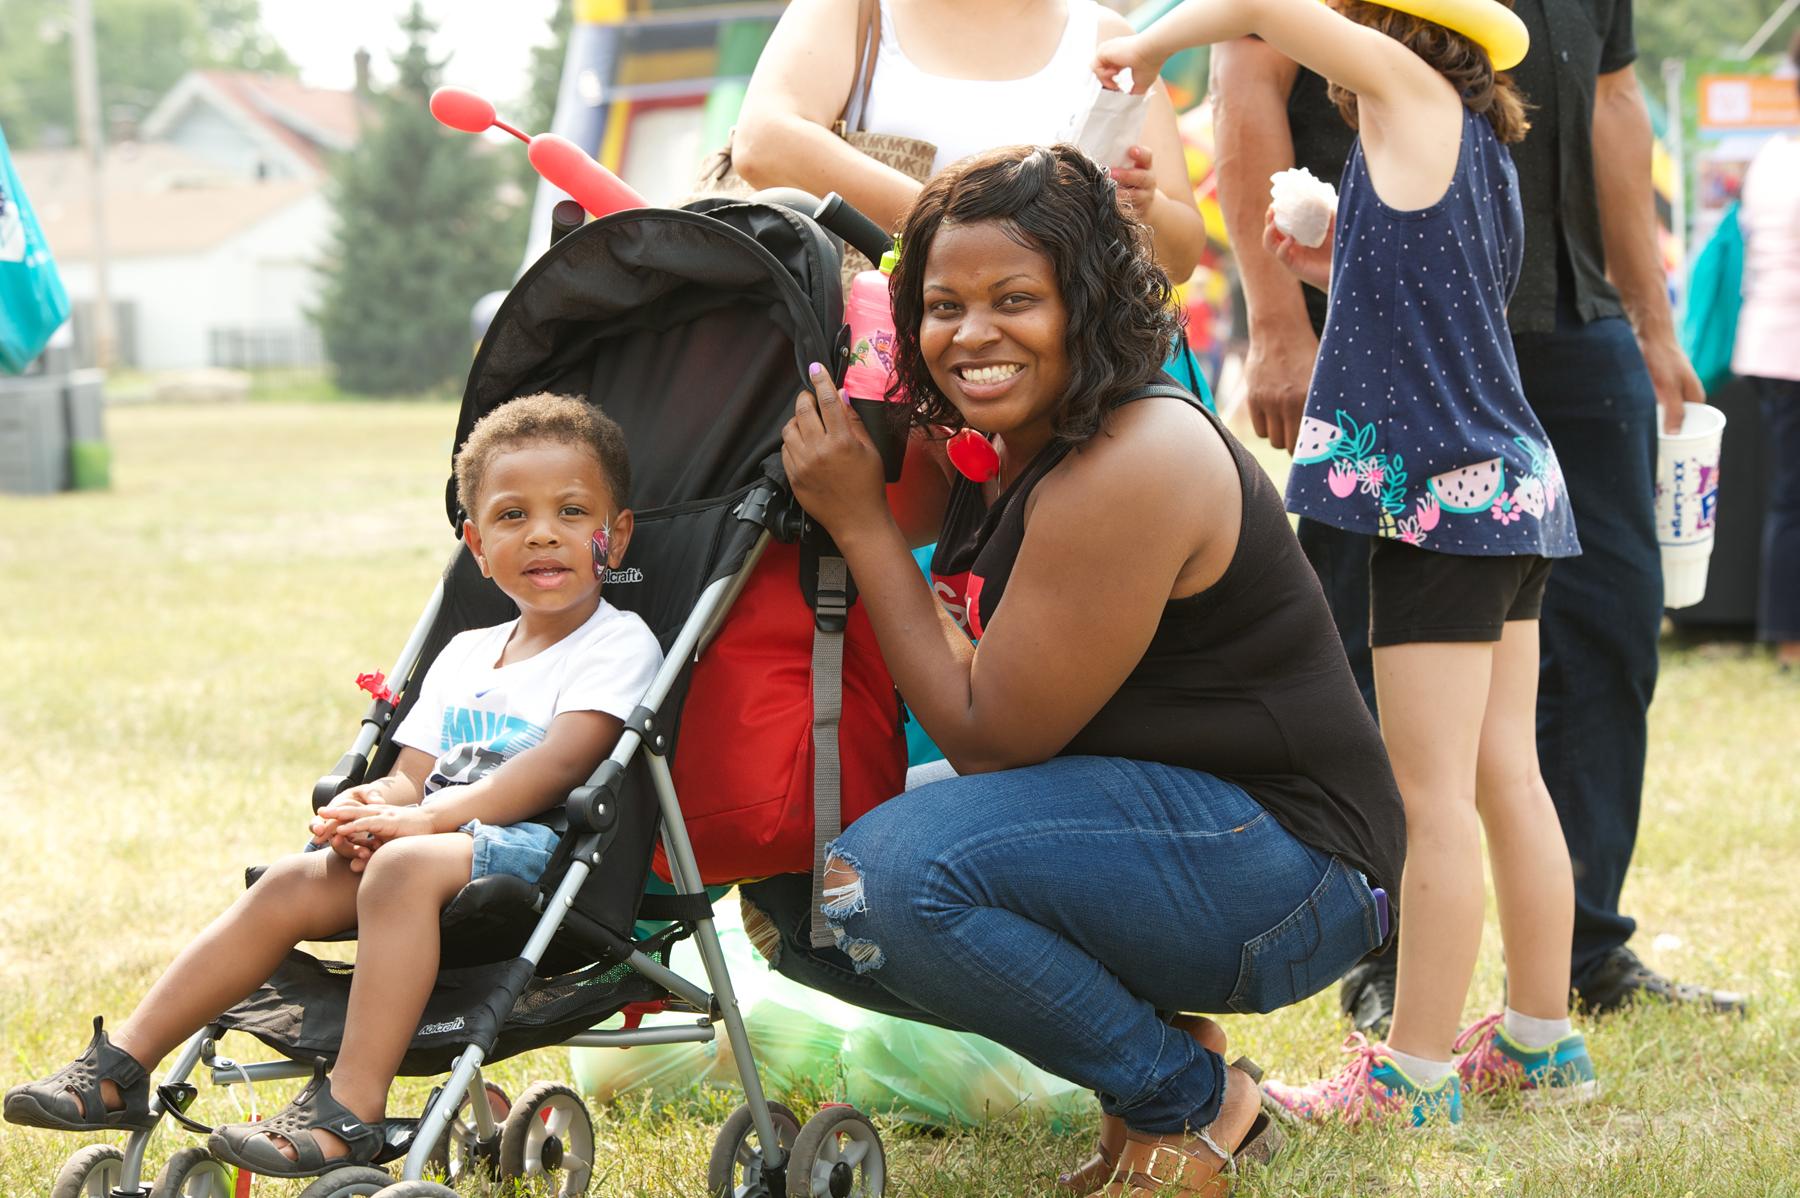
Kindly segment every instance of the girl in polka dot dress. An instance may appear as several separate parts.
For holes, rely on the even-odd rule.
[[[1463,1093],[1514,1087],[1535,1099],[1588,1098],[1597,1087],[1584,1040],[1568,1023],[1573,876],[1556,813],[1539,773],[1535,746],[1539,608],[1552,560],[1580,552],[1556,454],[1524,399],[1505,312],[1523,260],[1523,218],[1509,150],[1528,128],[1521,97],[1472,35],[1363,0],[1187,0],[1140,34],[1101,45],[1095,69],[1106,83],[1128,66],[1134,82],[1152,81],[1168,55],[1187,46],[1254,34],[1331,81],[1335,100],[1359,134],[1345,168],[1331,239],[1308,250],[1269,224],[1265,244],[1302,279],[1329,292],[1329,312],[1286,495],[1289,511],[1372,536],[1371,638],[1383,734],[1405,802],[1409,845],[1399,908],[1405,914],[1393,1025],[1384,1045],[1352,1040],[1343,1071],[1311,1085],[1264,1084],[1270,1103],[1299,1118],[1460,1120]],[[1484,828],[1498,896],[1511,1005],[1458,1033],[1481,937],[1485,901],[1480,854]],[[1506,0],[1460,0],[1466,26],[1492,44],[1525,37]]]

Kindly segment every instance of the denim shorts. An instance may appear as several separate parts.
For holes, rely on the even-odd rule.
[[[541,877],[560,838],[559,833],[543,824],[527,822],[511,825],[489,825],[474,819],[457,828],[472,837],[471,881],[493,874],[511,875],[533,884]],[[302,849],[306,852],[322,851],[327,845],[309,842]]]
[[[511,825],[492,825],[474,819],[458,828],[473,837],[471,881],[493,874],[509,875],[534,883],[541,877],[560,838],[558,833],[546,825],[530,822],[523,822]]]

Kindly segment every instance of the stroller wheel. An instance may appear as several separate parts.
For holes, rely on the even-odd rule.
[[[471,1116],[468,1097],[465,1092],[444,1134],[433,1147],[426,1163],[426,1172],[434,1172],[452,1186],[478,1168],[490,1180],[497,1174],[501,1133],[498,1127],[491,1141],[480,1140],[475,1121]],[[495,1124],[504,1124],[513,1105],[500,1087],[490,1082],[485,1084],[485,1093]]]
[[[709,1198],[760,1198],[770,1192],[764,1177],[762,1155],[755,1139],[750,1107],[742,1104],[728,1118],[717,1135],[708,1166],[707,1191]],[[772,1101],[767,1104],[779,1144],[790,1162],[794,1145],[801,1126],[798,1117],[784,1105]]]
[[[345,1166],[320,1175],[300,1193],[300,1198],[363,1198],[383,1192],[394,1183],[392,1176],[386,1170],[370,1166]]]
[[[51,1198],[107,1198],[122,1181],[123,1153],[118,1146],[111,1144],[93,1144],[78,1150],[67,1160],[55,1178],[50,1192]]]
[[[234,1186],[231,1169],[215,1158],[202,1146],[190,1146],[175,1153],[163,1167],[149,1193],[149,1198],[232,1198]]]
[[[885,1154],[877,1131],[870,1121],[852,1106],[836,1104],[823,1107],[802,1129],[796,1141],[788,1172],[789,1194],[795,1198],[880,1198],[885,1187]]]
[[[571,1087],[557,1083],[539,1082],[528,1088],[514,1104],[503,1126],[500,1151],[500,1179],[542,1178],[551,1184],[549,1192],[557,1198],[573,1198],[586,1192],[591,1177],[595,1145],[592,1122],[580,1097]]]

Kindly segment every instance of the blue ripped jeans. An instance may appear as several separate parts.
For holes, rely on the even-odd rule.
[[[807,879],[778,878],[744,887],[745,902],[780,932],[772,957],[778,972],[861,1005],[971,1031],[1016,1051],[1042,1068],[1096,1090],[1104,1109],[1139,1131],[1164,1133],[1205,1126],[1219,1113],[1224,1062],[1163,1022],[1158,1010],[1259,1013],[1289,1005],[1325,987],[1378,942],[1376,903],[1360,873],[1300,842],[1239,787],[1198,771],[1115,758],[1070,757],[1023,769],[948,779],[899,796],[862,817],[830,847],[833,856],[861,877],[827,897],[826,912],[841,937],[838,950],[806,947]]]

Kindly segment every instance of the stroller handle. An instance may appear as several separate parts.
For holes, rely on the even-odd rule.
[[[877,262],[892,248],[893,238],[873,221],[852,206],[839,193],[833,192],[827,195],[813,214],[815,221],[859,251],[872,262]]]

